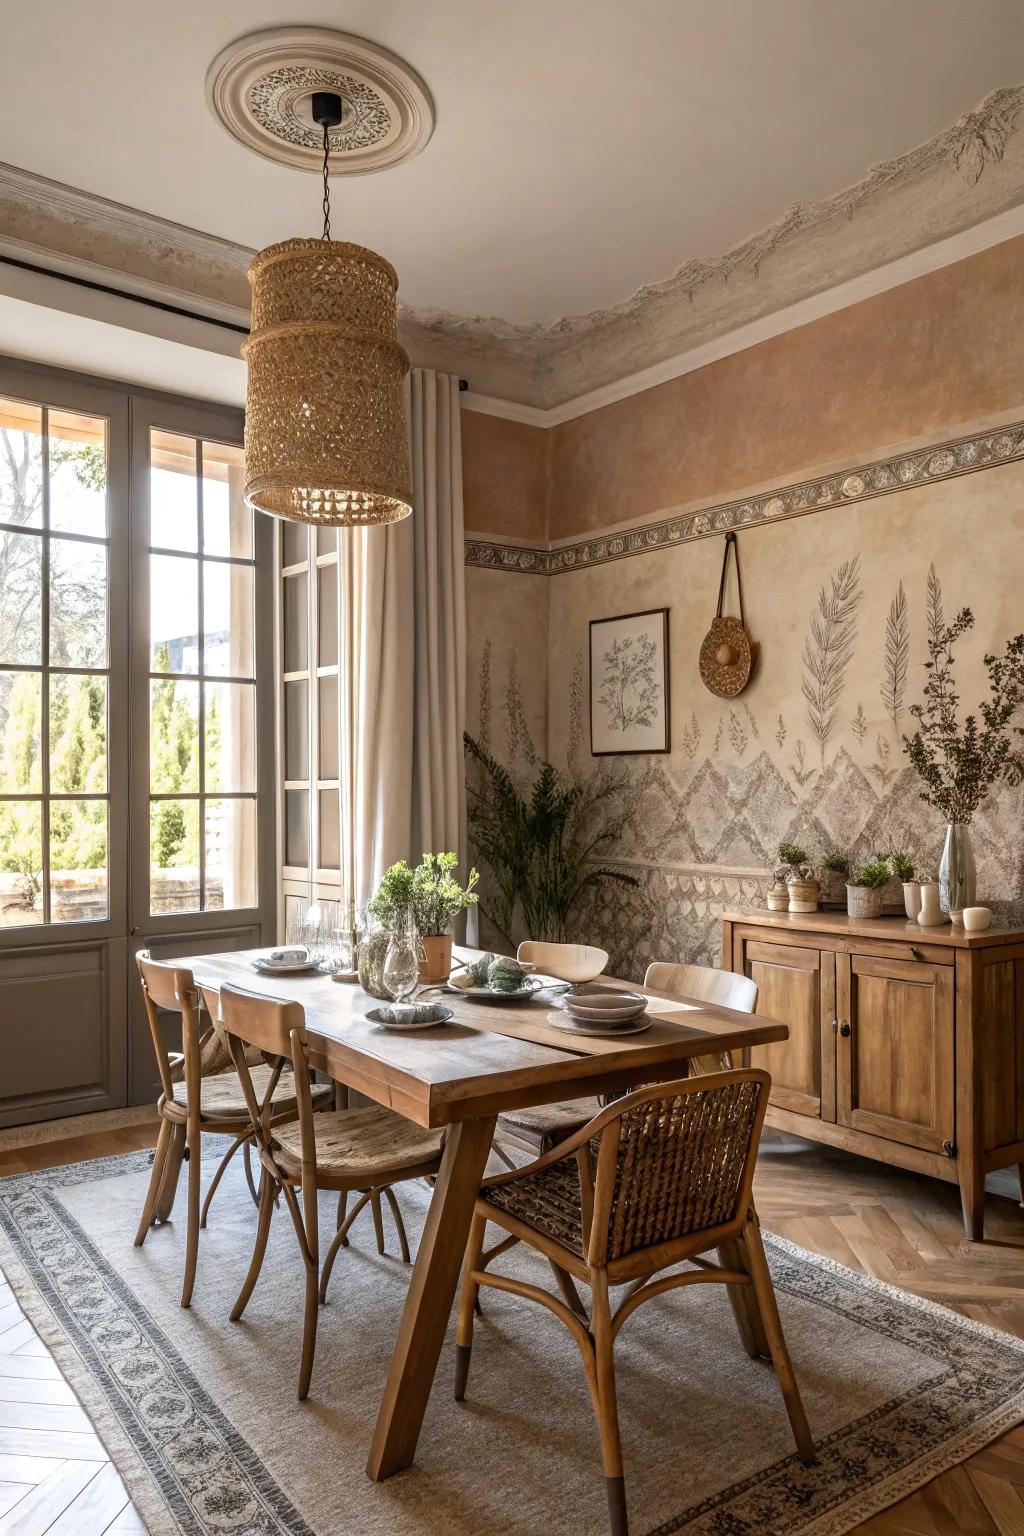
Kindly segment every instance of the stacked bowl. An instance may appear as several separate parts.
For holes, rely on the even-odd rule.
[[[568,994],[562,1002],[563,1011],[568,1015],[576,1032],[591,1034],[612,1034],[621,1031],[632,1032],[647,1025],[644,1017],[649,1000],[642,995],[617,989],[586,991]]]

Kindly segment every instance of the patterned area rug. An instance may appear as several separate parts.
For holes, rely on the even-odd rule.
[[[340,1256],[321,1320],[311,1399],[300,1405],[294,1395],[301,1334],[302,1270],[289,1220],[277,1214],[264,1273],[242,1325],[226,1320],[251,1250],[255,1214],[238,1170],[224,1182],[203,1236],[195,1300],[189,1313],[178,1307],[184,1221],[152,1231],[141,1251],[131,1245],[148,1175],[148,1154],[135,1153],[0,1181],[0,1266],[90,1414],[153,1536],[468,1536],[603,1535],[607,1528],[596,1433],[576,1348],[555,1318],[512,1296],[485,1292],[466,1405],[454,1404],[451,1340],[442,1359],[415,1468],[377,1487],[364,1477],[365,1453],[410,1273],[394,1255],[377,1255],[370,1221],[357,1223],[352,1246]],[[1024,1343],[775,1239],[768,1240],[783,1320],[821,1458],[807,1469],[795,1459],[772,1369],[745,1356],[720,1287],[657,1298],[630,1320],[619,1339],[619,1395],[633,1536],[838,1536],[973,1452],[1024,1417]],[[401,1196],[412,1238],[426,1209],[427,1189],[410,1185]],[[514,1258],[517,1271],[549,1283],[549,1272],[529,1255]]]

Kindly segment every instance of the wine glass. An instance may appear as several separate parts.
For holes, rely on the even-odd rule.
[[[415,929],[411,926],[405,930],[392,933],[385,956],[382,976],[384,987],[395,1002],[397,1014],[403,1012],[406,1001],[416,989],[419,969],[419,942]]]

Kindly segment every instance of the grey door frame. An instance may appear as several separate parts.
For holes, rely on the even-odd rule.
[[[268,518],[254,519],[255,674],[257,681],[257,906],[240,910],[149,917],[149,688],[148,495],[150,426],[236,445],[242,442],[243,414],[240,410],[163,394],[112,381],[0,356],[0,396],[108,418],[108,664],[108,917],[103,921],[0,928],[0,964],[13,978],[12,995],[56,967],[72,974],[78,957],[100,958],[106,1024],[100,1079],[6,1101],[0,1083],[0,1126],[123,1106],[146,1097],[155,1074],[151,1045],[140,1035],[135,950],[151,943],[161,955],[273,942],[276,925],[275,707],[274,662],[274,530]],[[45,1017],[24,1020],[26,1032],[47,1028]],[[0,1009],[5,998],[0,972]]]

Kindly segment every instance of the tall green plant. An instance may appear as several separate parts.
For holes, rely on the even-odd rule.
[[[556,942],[566,941],[573,913],[586,889],[608,881],[634,886],[639,884],[635,876],[598,864],[620,835],[624,818],[603,820],[599,809],[622,788],[621,781],[610,779],[566,779],[548,762],[543,763],[530,791],[522,794],[508,771],[477,741],[467,734],[464,739],[468,755],[481,771],[481,784],[469,783],[469,827],[476,849],[490,876],[490,902],[480,908],[510,945],[517,915],[530,938]]]

